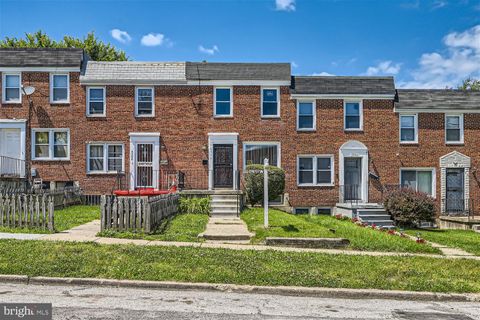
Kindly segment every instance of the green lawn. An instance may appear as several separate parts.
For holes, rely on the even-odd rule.
[[[208,215],[202,214],[179,214],[170,219],[166,219],[158,229],[152,234],[128,232],[117,232],[108,230],[99,233],[98,236],[121,238],[154,240],[169,241],[178,241],[193,242],[202,241],[197,237],[199,233],[204,231],[209,218]]]
[[[441,229],[443,230],[431,229],[429,230],[424,229],[420,230],[409,230],[405,232],[416,237],[419,232],[421,237],[429,241],[437,243],[451,247],[459,248],[476,255],[480,256],[480,233],[477,233],[471,230],[449,230]]]
[[[439,258],[343,255],[289,252],[195,248],[191,247],[173,247],[118,245],[102,245],[95,243],[80,243],[12,240],[0,240],[0,274],[15,274],[33,276],[77,277],[194,282],[225,283],[260,285],[287,285],[316,287],[359,288],[445,292],[480,292],[480,261],[463,259],[443,259]]]
[[[342,221],[330,216],[314,215],[296,215],[290,214],[274,209],[270,209],[269,214],[269,226],[268,230],[263,228],[263,208],[246,209],[242,214],[241,217],[247,224],[250,231],[255,232],[255,236],[251,241],[255,243],[262,242],[267,237],[325,237],[329,238],[336,237],[349,239],[351,243],[349,248],[355,250],[378,251],[408,252],[417,253],[432,253],[441,254],[440,250],[424,244],[419,244],[407,238],[390,235],[385,232],[360,227],[349,221]]]
[[[79,225],[84,224],[96,219],[100,219],[100,210],[99,206],[94,206],[74,205],[76,206],[71,206],[64,209],[59,209],[54,211],[54,225],[56,232],[67,230]],[[51,233],[47,230],[32,228],[14,228],[0,227],[0,232],[19,233]]]

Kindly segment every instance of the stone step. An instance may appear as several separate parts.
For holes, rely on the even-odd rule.
[[[391,220],[361,220],[363,221],[370,225],[376,224],[374,225],[381,227],[386,227],[390,226],[393,227],[394,225],[393,221]]]
[[[371,214],[379,213],[383,214],[387,212],[386,211],[384,208],[373,208],[367,209],[363,208],[361,209],[357,209],[357,214],[361,214],[368,213],[368,214],[373,213]]]
[[[251,237],[250,235],[240,234],[231,234],[227,235],[223,234],[203,234],[202,237],[207,240],[222,241],[249,241]]]
[[[238,199],[212,199],[211,202],[212,205],[216,204],[217,205],[238,205],[236,204],[240,202],[236,200]]]
[[[225,204],[221,203],[211,203],[211,207],[214,208],[224,208],[222,207],[231,208],[237,208],[237,203],[229,203]]]
[[[236,200],[240,198],[236,195],[212,195],[211,197],[212,201],[217,201],[221,200],[234,201],[232,200],[238,201]]]
[[[236,213],[237,211],[237,207],[227,207],[221,206],[223,207],[211,207],[211,211],[212,213],[221,212],[232,212]]]
[[[387,214],[383,214],[373,215],[370,214],[366,215],[360,215],[357,217],[365,221],[366,220],[391,220],[391,216]]]

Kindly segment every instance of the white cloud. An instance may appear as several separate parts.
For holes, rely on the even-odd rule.
[[[401,64],[399,63],[391,63],[393,62],[389,60],[387,61],[383,61],[379,62],[376,66],[369,66],[365,74],[368,76],[387,74],[393,75],[398,74],[401,68]]]
[[[123,31],[119,29],[112,29],[110,32],[111,36],[116,40],[122,43],[127,43],[131,41],[132,39],[130,35],[125,31]]]
[[[213,55],[217,52],[219,52],[219,50],[217,45],[215,45],[211,48],[207,48],[202,45],[199,45],[198,50],[202,53],[208,54],[209,55]]]
[[[167,41],[171,43],[168,39],[166,39],[164,35],[159,33],[150,33],[146,35],[144,35],[141,39],[141,44],[144,46],[160,46],[166,43]]]
[[[322,72],[318,73],[312,73],[311,76],[334,76],[336,75],[326,72]]]
[[[294,61],[293,62],[292,60],[291,65],[293,68],[297,68],[300,66]]]
[[[411,80],[400,82],[398,86],[412,88],[436,88],[455,87],[461,83],[463,79],[469,77],[480,78],[480,24],[462,32],[453,32],[448,34],[442,39],[446,49],[442,52],[423,53],[419,60],[419,66],[410,73]]]
[[[295,0],[276,0],[276,10],[281,11],[295,11],[296,7],[295,2]]]
[[[448,2],[444,0],[436,0],[432,5],[431,9],[434,10],[442,8],[446,6],[447,6]]]

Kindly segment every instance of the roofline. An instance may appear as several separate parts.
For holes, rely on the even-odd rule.
[[[397,113],[408,113],[412,114],[417,113],[480,113],[480,107],[479,109],[475,109],[457,108],[456,109],[450,108],[434,107],[436,108],[417,108],[419,109],[411,108],[402,108],[394,107],[394,112]]]
[[[387,80],[394,79],[394,77],[392,76],[305,76],[299,75],[301,76],[296,75],[292,75],[293,78],[315,79],[351,79],[366,80],[370,79]]]
[[[80,78],[80,85],[95,86],[119,85],[134,85],[132,86],[141,85],[187,85],[187,81],[185,79],[173,80],[162,80],[140,79],[127,79],[123,80],[115,79],[86,79],[82,79],[83,75]]]
[[[84,76],[80,76],[80,85],[98,85],[102,86],[109,85],[178,85],[201,86],[256,86],[271,87],[290,86],[290,81],[266,80],[199,80],[188,80],[184,79],[174,80],[162,80],[140,79],[127,79],[123,80],[115,79],[85,79]]]
[[[1,66],[0,64],[0,72],[80,72],[82,68],[78,65],[66,66],[58,67],[52,66],[48,67],[28,66],[14,67],[16,66]]]
[[[396,94],[347,94],[349,93],[343,94],[294,94],[289,95],[293,99],[358,99],[381,100],[394,100]]]

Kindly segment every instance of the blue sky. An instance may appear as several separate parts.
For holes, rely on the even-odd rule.
[[[480,0],[294,0],[228,0],[190,1],[77,0],[49,1],[0,0],[0,37],[21,37],[25,33],[42,29],[57,40],[64,35],[82,36],[93,30],[98,37],[126,51],[132,60],[191,61],[268,62],[291,62],[293,74],[312,75],[394,75],[398,86],[409,87],[437,87],[454,86],[467,76],[480,77]]]

